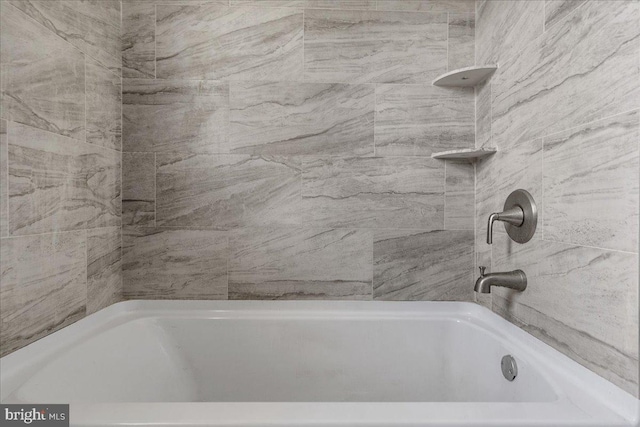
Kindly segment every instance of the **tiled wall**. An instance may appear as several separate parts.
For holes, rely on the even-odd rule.
[[[496,145],[500,152],[477,165],[477,263],[499,272],[521,267],[527,274],[530,283],[523,294],[495,288],[492,298],[481,301],[503,316],[580,363],[638,397],[638,234],[640,110],[640,1],[568,1],[502,2],[489,0],[477,3],[476,58],[478,64],[499,63],[499,69],[490,81],[477,91],[477,146]],[[523,245],[511,242],[501,226],[497,227],[493,247],[483,242],[488,214],[501,208],[507,195],[516,188],[523,188],[532,193],[540,209],[539,227],[532,241]]]
[[[475,3],[468,0],[390,1],[358,0],[157,0],[135,1],[123,1],[123,263],[124,293],[127,298],[246,299],[329,299],[472,300],[474,221],[474,170],[472,165],[430,159],[431,152],[475,145],[474,91],[431,87],[431,80],[449,69],[474,64]]]
[[[122,298],[121,259],[121,86],[120,1],[1,1],[0,6],[2,91],[0,129],[0,355],[5,355]]]

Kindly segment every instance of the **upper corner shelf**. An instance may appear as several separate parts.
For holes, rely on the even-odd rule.
[[[485,80],[493,74],[498,67],[494,65],[489,65],[485,66],[474,66],[457,69],[444,74],[435,79],[432,83],[435,86],[458,87],[472,87],[477,85]]]
[[[435,159],[448,160],[461,160],[465,159],[472,162],[491,155],[497,152],[496,148],[481,148],[477,149],[459,149],[434,153],[430,156]]]

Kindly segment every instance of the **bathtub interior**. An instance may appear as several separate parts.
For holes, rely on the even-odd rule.
[[[148,316],[130,320],[79,341],[42,365],[6,397],[3,401],[64,403],[89,402],[550,402],[558,399],[557,389],[528,359],[488,330],[468,320],[454,317],[404,318],[350,317],[337,313],[315,317],[307,313],[303,316],[290,317],[245,315],[225,316]],[[511,354],[517,359],[519,374],[514,382],[507,381],[501,373],[500,360],[506,354]]]

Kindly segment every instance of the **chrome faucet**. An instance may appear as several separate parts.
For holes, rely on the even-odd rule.
[[[521,292],[525,290],[527,286],[527,279],[525,273],[520,269],[508,272],[500,272],[485,274],[486,267],[480,265],[480,276],[476,281],[474,289],[475,292],[484,293],[491,293],[491,286],[498,286],[510,288]]]

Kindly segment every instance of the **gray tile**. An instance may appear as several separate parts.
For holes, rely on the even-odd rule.
[[[545,0],[545,29],[547,29],[553,25],[561,21],[578,7],[585,3],[586,0]]]
[[[636,111],[606,119],[544,138],[544,239],[589,246],[632,252],[638,252],[638,214],[640,171],[638,142],[640,138],[640,113]]]
[[[81,140],[85,140],[85,69],[84,56],[74,48],[25,15],[7,2],[1,2],[1,32],[0,61],[2,69],[2,96],[1,109],[3,118]]]
[[[446,230],[474,230],[475,203],[475,169],[473,164],[465,161],[446,161],[445,174],[445,208],[444,221]]]
[[[330,82],[419,83],[426,83],[447,70],[447,14],[422,14],[397,12],[305,10],[304,25],[304,66],[306,80]]]
[[[112,0],[69,1],[61,0],[53,1],[47,0],[22,0],[10,2],[52,32],[68,42],[112,71],[120,75],[121,59],[120,23],[121,18],[120,1]]]
[[[282,229],[265,228],[261,229],[245,229],[232,233],[230,241],[229,276],[229,299],[355,299],[362,300],[371,299],[372,268],[371,264],[372,248],[372,235],[370,231],[360,230],[301,229],[295,228]]]
[[[227,274],[228,238],[226,234],[218,231],[136,227],[124,227],[123,232],[123,276],[124,296],[128,299],[227,299]]]
[[[470,88],[459,89],[417,85],[381,85],[376,88],[376,110],[375,127],[376,155],[417,155],[430,156],[433,152],[463,148],[470,148],[474,146],[474,91]]]
[[[272,80],[279,81],[301,80],[303,71],[303,11],[290,8],[265,8],[237,7],[231,8],[208,4],[200,6],[157,5],[156,47],[156,74],[158,78]]]
[[[607,2],[605,8],[601,2],[588,2],[569,16],[567,24],[554,26],[535,42],[529,45],[501,66],[492,79],[493,101],[493,137],[499,147],[504,141],[523,141],[560,131],[606,117],[638,108],[640,96],[640,68],[638,64],[640,24],[640,2]]]
[[[300,223],[301,173],[299,159],[279,157],[253,157],[246,155],[192,155],[176,153],[157,154],[157,225],[166,226],[187,226],[226,229],[244,226],[277,225],[296,225]]]
[[[223,151],[233,153],[285,155],[318,154],[372,155],[374,150],[374,121],[375,95],[373,85],[324,84],[320,83],[287,83],[231,82],[230,87],[230,132],[228,148]]]
[[[484,83],[477,86],[476,89],[476,130],[475,139],[477,148],[483,147],[492,146],[491,122],[492,118],[491,113],[491,95],[492,87],[490,81],[485,81]]]
[[[86,290],[86,230],[74,232],[0,239],[0,278],[0,356],[3,356],[70,324],[85,316]]]
[[[116,150],[122,150],[122,110],[121,87],[121,78],[100,65],[87,58],[86,65],[86,142]]]
[[[131,3],[132,4],[139,3],[141,4],[146,3],[150,3],[156,5],[208,5],[229,6],[229,0],[122,0],[123,4]]]
[[[124,225],[155,226],[155,200],[156,196],[155,173],[155,153],[128,153],[124,152],[122,156],[123,179],[122,188],[123,199],[122,204],[122,221]]]
[[[486,232],[481,232],[480,230],[476,230],[475,237],[475,268],[473,277],[474,281],[479,275],[480,270],[479,267],[483,266],[487,269],[485,271],[488,273],[492,272],[492,245],[488,245],[486,242]],[[483,294],[474,292],[475,300],[477,303],[489,309],[492,309],[492,294]]]
[[[544,241],[536,239],[525,245],[518,245],[510,241],[506,235],[499,234],[494,244],[494,266],[496,271],[505,271],[517,268],[524,270],[528,278],[528,288],[523,294],[504,289],[496,289],[493,296],[494,310],[534,335],[603,377],[631,393],[636,393],[638,389],[638,255]]]
[[[439,231],[381,230],[374,233],[374,278],[373,282],[374,298],[382,300],[454,300],[473,301],[473,246],[474,238],[472,230],[458,231]]]
[[[500,146],[499,151],[495,154],[478,163],[476,167],[477,174],[476,203],[478,224],[477,228],[481,233],[486,233],[486,225],[489,214],[502,211],[506,199],[511,192],[517,189],[523,189],[531,193],[539,208],[539,213],[537,235],[541,235],[542,231],[541,225],[543,220],[542,207],[543,200],[542,189],[542,140],[538,139],[527,143],[506,145]],[[503,224],[498,224],[494,229],[494,233],[505,233]]]
[[[222,82],[128,79],[123,81],[123,120],[124,132],[123,145],[124,151],[143,152],[179,151],[184,152],[220,152],[220,148],[226,142],[228,135],[229,101],[227,84]]]
[[[303,223],[308,226],[327,227],[443,229],[444,224],[444,163],[430,158],[410,157],[369,158],[311,158],[303,160],[302,191]]]
[[[471,66],[475,64],[475,13],[450,13],[448,20],[448,71],[460,68]]]
[[[512,1],[488,0],[478,6],[476,18],[476,45],[478,49],[476,53],[476,61],[478,65],[502,63],[527,47],[539,36],[543,33],[544,21],[544,1]]]
[[[151,2],[125,2],[122,3],[122,73],[125,78],[155,78],[155,27],[156,23],[155,8],[155,4]]]
[[[121,227],[88,230],[87,235],[87,301],[86,306],[87,314],[90,314],[122,300],[122,264]]]
[[[377,0],[377,10],[398,11],[436,12],[467,13],[471,13],[475,12],[475,0],[389,0]]]
[[[376,10],[376,0],[230,0],[230,6],[248,6],[250,5],[262,7],[290,7],[314,9],[333,9],[356,10]]]
[[[9,138],[9,214],[10,234],[15,235],[40,233],[120,225],[121,207],[120,178],[121,174],[121,157],[119,152],[80,142],[41,130],[9,122],[8,132]]]
[[[8,153],[7,130],[7,121],[0,119],[0,176],[3,179],[0,179],[0,237],[6,237],[8,234],[8,178]]]

